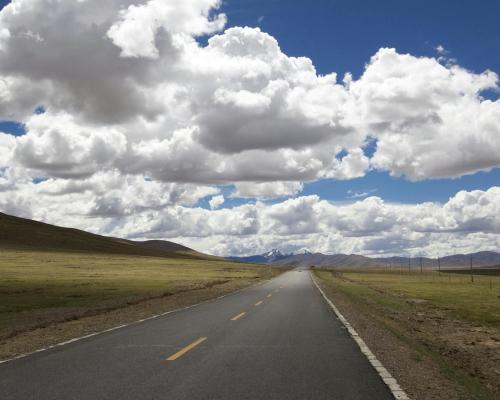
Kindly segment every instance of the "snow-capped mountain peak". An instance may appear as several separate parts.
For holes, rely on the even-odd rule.
[[[283,254],[280,250],[276,249],[273,249],[268,252],[264,254],[263,255],[263,256],[268,258],[279,257],[283,256]]]
[[[293,254],[298,255],[310,255],[314,254],[308,249],[307,248],[303,249]]]

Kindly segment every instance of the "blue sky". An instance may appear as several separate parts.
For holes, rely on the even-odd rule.
[[[349,70],[356,78],[362,73],[364,65],[380,47],[395,47],[400,52],[407,52],[417,55],[436,55],[435,46],[443,45],[461,65],[477,72],[489,69],[500,72],[500,56],[498,50],[500,39],[500,27],[498,23],[500,12],[500,2],[493,0],[476,1],[466,0],[456,1],[448,0],[432,1],[428,0],[412,1],[390,0],[375,1],[345,0],[286,1],[266,0],[239,0],[225,2],[223,9],[229,17],[229,25],[261,26],[264,30],[277,38],[283,51],[290,55],[311,57],[319,73],[338,72],[340,76]]]

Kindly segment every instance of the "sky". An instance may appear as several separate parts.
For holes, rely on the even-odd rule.
[[[357,253],[367,255],[440,255],[500,249],[500,111],[499,88],[500,4],[495,1],[439,1],[316,1],[228,0],[121,0],[69,2],[62,0],[17,0],[0,2],[0,211],[15,215],[118,237],[172,240],[215,255],[251,255],[277,248],[285,252]]]

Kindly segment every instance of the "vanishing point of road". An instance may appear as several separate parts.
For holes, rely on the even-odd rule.
[[[265,283],[201,305],[101,334],[5,363],[0,365],[0,399],[5,400],[105,400],[185,399],[194,400],[283,399],[389,400],[394,397],[315,287],[309,272],[304,269],[287,272]]]

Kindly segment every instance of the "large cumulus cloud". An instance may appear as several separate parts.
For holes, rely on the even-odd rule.
[[[493,71],[473,72],[439,58],[414,56],[383,47],[369,60],[361,77],[338,77],[335,72],[320,76],[309,58],[287,56],[275,38],[255,27],[234,27],[224,30],[227,18],[220,10],[220,0],[111,0],[106,2],[51,0],[14,0],[0,11],[0,119],[23,122],[27,135],[15,138],[0,132],[0,205],[4,211],[101,232],[134,237],[202,237],[207,244],[211,235],[219,236],[220,241],[207,247],[219,253],[233,251],[227,235],[236,234],[240,253],[261,248],[264,240],[272,242],[286,236],[292,248],[314,245],[319,249],[379,251],[384,242],[403,247],[435,234],[456,238],[475,234],[489,244],[498,231],[488,194],[458,194],[443,207],[431,203],[410,207],[385,204],[382,199],[372,197],[343,208],[315,198],[303,197],[269,206],[259,202],[232,210],[220,209],[221,199],[212,202],[214,210],[191,209],[205,196],[221,196],[218,185],[234,184],[235,190],[229,197],[265,199],[298,195],[306,182],[323,178],[350,179],[362,176],[372,168],[414,180],[465,175],[500,167],[500,102],[483,98],[484,90],[498,90],[498,77]],[[201,35],[207,37],[206,45],[199,44]],[[419,216],[409,220],[406,215],[420,212]],[[364,151],[374,143],[375,151]],[[375,232],[387,232],[379,238]]]
[[[72,127],[58,134],[59,146],[79,154],[66,156],[80,164],[80,169],[88,173],[100,168],[117,169],[125,173],[145,173],[164,181],[208,183],[307,181],[325,177],[345,179],[361,176],[370,168],[382,169],[414,179],[455,176],[493,168],[499,165],[500,104],[480,97],[483,90],[497,88],[497,74],[488,71],[476,74],[454,65],[442,65],[438,59],[396,53],[395,49],[381,49],[369,62],[363,75],[357,81],[348,75],[340,82],[334,72],[324,76],[317,74],[312,61],[305,57],[290,57],[282,52],[276,39],[257,28],[235,27],[222,31],[227,17],[218,11],[218,0],[197,0],[192,2],[115,0],[98,5],[90,1],[77,2],[38,0],[15,0],[0,11],[0,118],[27,121],[28,139],[20,139],[14,154],[19,164],[51,176],[68,175],[63,171],[68,163],[54,160],[52,147],[43,145],[56,130],[50,123],[36,123],[33,110],[42,104],[47,111],[45,118],[57,126],[62,118],[71,120]],[[99,152],[80,154],[85,145],[75,147],[75,132],[94,132],[92,140],[115,138],[119,144],[104,167]],[[361,151],[368,137],[377,141],[377,149],[371,160]],[[209,34],[208,45],[200,46],[195,38]],[[43,162],[34,162],[34,148]],[[446,145],[446,154],[436,155]],[[341,161],[337,156],[342,153],[348,154]]]
[[[490,71],[475,74],[455,65],[449,66],[440,65],[437,59],[398,54],[394,49],[381,49],[371,60],[361,78],[350,85],[356,112],[367,130],[372,131],[378,140],[376,152],[371,162],[375,168],[386,169],[394,175],[403,175],[415,180],[442,177],[453,177],[493,168],[499,166],[500,102],[483,99],[480,93],[487,89],[498,89],[498,75]]]

